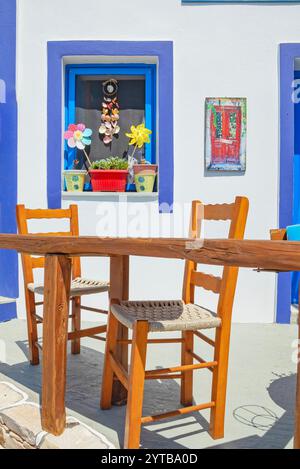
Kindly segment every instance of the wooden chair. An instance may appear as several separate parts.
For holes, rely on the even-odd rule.
[[[183,289],[183,299],[174,301],[125,301],[120,303],[112,299],[109,317],[101,397],[101,409],[111,408],[113,380],[117,378],[128,391],[124,447],[130,449],[139,448],[141,425],[207,408],[211,408],[210,433],[214,439],[222,438],[224,434],[224,424],[228,361],[232,310],[238,274],[238,267],[224,267],[222,278],[196,271],[198,267],[193,261],[186,261]],[[229,239],[243,239],[248,211],[248,198],[237,197],[234,203],[221,205],[204,205],[197,201],[192,202],[192,212],[190,237],[195,238],[199,237],[201,220],[231,220]],[[181,379],[181,402],[184,407],[167,413],[142,417],[144,383],[145,379]],[[168,368],[145,371],[147,343],[173,343],[181,343],[182,357],[180,365]],[[211,400],[205,404],[193,405],[193,370],[206,368],[213,373]],[[124,342],[132,344],[129,374],[116,357],[116,347],[125,340],[118,340],[117,333],[120,323],[133,331],[132,339]],[[194,293],[196,285],[219,295],[217,315],[194,303]],[[201,339],[214,348],[214,360],[207,362],[194,352],[194,337]],[[181,339],[148,339],[149,332],[165,332],[168,331],[182,331]],[[216,330],[215,341],[208,337],[199,330],[212,328]],[[192,245],[187,248],[192,250]]]
[[[69,316],[72,320],[72,331],[68,335],[68,339],[72,341],[71,349],[73,354],[80,354],[80,338],[89,336],[101,340],[106,340],[96,335],[106,332],[106,325],[95,327],[89,329],[81,330],[81,310],[91,311],[107,315],[107,311],[81,305],[81,296],[105,292],[109,292],[109,283],[105,281],[91,280],[81,277],[81,265],[80,258],[74,257],[72,263],[72,279],[70,299],[72,302],[72,314]],[[25,293],[27,320],[30,360],[31,364],[35,365],[39,364],[39,349],[41,347],[38,341],[38,334],[37,325],[43,322],[43,318],[36,313],[36,307],[43,305],[43,302],[37,302],[35,298],[35,294],[43,295],[44,291],[44,286],[34,282],[34,269],[40,268],[44,268],[44,258],[31,256],[26,254],[21,255],[22,261]],[[18,230],[19,234],[28,234],[28,220],[39,219],[68,219],[70,222],[70,228],[68,232],[35,233],[40,235],[65,236],[79,236],[78,211],[77,205],[70,205],[68,209],[28,209],[23,205],[17,205],[16,209]]]

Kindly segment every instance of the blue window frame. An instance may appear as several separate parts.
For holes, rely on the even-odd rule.
[[[93,56],[132,57],[152,57],[160,64],[157,68],[157,87],[158,91],[157,108],[157,133],[159,137],[157,144],[159,159],[159,171],[158,175],[159,183],[159,213],[172,213],[174,196],[174,121],[173,114],[174,106],[173,45],[173,41],[48,41],[47,46],[47,63],[48,67],[47,86],[47,133],[48,137],[47,148],[47,199],[49,208],[61,208],[62,197],[61,190],[61,178],[62,160],[61,155],[62,129],[64,125],[62,107],[64,88],[62,68],[62,64],[65,57]]]
[[[16,233],[16,225],[15,206],[17,202],[17,151],[18,129],[17,103],[16,96],[16,0],[0,0],[0,84],[1,88],[0,101],[0,180],[1,187],[0,198],[0,233]],[[6,297],[13,298],[17,298],[19,294],[18,283],[18,257],[15,251],[0,249],[0,295]],[[9,320],[16,317],[16,302],[6,304],[0,304],[0,322]],[[3,156],[7,154],[9,158]]]
[[[109,75],[144,76],[145,80],[145,126],[152,131],[151,143],[145,146],[145,159],[150,163],[156,163],[156,106],[157,102],[156,81],[156,72],[157,68],[155,64],[137,64],[125,63],[123,64],[98,64],[66,65],[65,95],[65,129],[70,124],[76,122],[76,77],[84,75],[92,75],[96,76]],[[71,169],[75,155],[76,150],[68,148],[67,144],[65,144],[64,157],[64,169]]]

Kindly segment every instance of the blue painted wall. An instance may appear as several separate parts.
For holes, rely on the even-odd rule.
[[[17,119],[16,84],[16,0],[0,0],[0,232],[11,233],[15,233],[16,229],[15,206],[17,202]],[[17,256],[16,252],[0,250],[0,295],[14,298],[18,296],[18,269]],[[4,305],[0,307],[0,321],[4,321],[12,318],[16,316],[16,308],[14,303],[9,305]]]
[[[294,164],[293,185],[293,225],[300,224],[300,154],[294,154]],[[299,292],[299,288],[300,272],[298,271],[291,274],[291,304],[298,304]],[[298,240],[295,238],[291,238],[292,239]],[[300,124],[299,120],[297,124]],[[296,131],[296,125],[295,128]]]
[[[299,155],[300,153],[300,99],[298,104],[297,101],[294,105],[294,153]],[[300,86],[299,84],[298,83],[296,87],[295,86],[296,94],[299,100],[300,94]],[[300,70],[294,72],[294,76],[295,80],[299,80],[300,78]]]
[[[280,181],[279,204],[279,227],[284,228],[289,225],[293,224],[293,218],[294,178],[295,133],[295,107],[292,97],[294,76],[295,72],[294,67],[295,58],[300,57],[300,44],[296,43],[280,44]],[[290,273],[283,273],[278,276],[277,299],[277,322],[282,323],[290,323],[291,292],[291,277]]]
[[[300,224],[300,101],[294,103],[294,152],[293,181],[293,224]],[[293,272],[292,274],[291,297],[291,301],[293,304],[298,303],[299,293],[299,288],[300,272]],[[295,80],[300,80],[300,71],[295,71],[294,76]],[[297,94],[299,97],[299,87],[298,83],[294,90],[298,89],[297,90]]]

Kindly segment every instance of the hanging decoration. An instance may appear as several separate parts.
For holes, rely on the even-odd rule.
[[[99,129],[99,133],[105,145],[111,145],[114,136],[117,137],[120,131],[120,127],[118,124],[120,118],[119,109],[119,105],[117,96],[118,90],[118,81],[114,79],[110,79],[103,83],[103,88],[104,100],[102,104],[101,125]]]

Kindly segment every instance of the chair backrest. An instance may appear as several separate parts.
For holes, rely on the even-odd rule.
[[[197,271],[197,264],[191,261],[187,261],[185,267],[185,272],[183,286],[183,300],[188,303],[193,303],[195,290],[196,286],[209,290],[219,295],[217,315],[222,318],[227,317],[230,321],[237,280],[238,272],[238,268],[225,266],[221,277],[216,276]],[[230,225],[228,239],[243,239],[244,235],[248,212],[249,204],[247,197],[236,197],[235,201],[231,204],[204,205],[199,201],[193,201],[189,236],[197,239],[200,235],[202,220],[230,220]]]
[[[51,232],[33,233],[42,236],[79,236],[78,208],[77,205],[71,205],[66,209],[29,209],[22,205],[17,205],[16,209],[18,232],[20,234],[30,234],[28,227],[28,220],[51,219],[69,219],[69,231],[63,232]],[[23,271],[25,285],[34,281],[33,271],[37,268],[44,268],[45,257],[36,257],[26,254],[21,254]],[[73,278],[80,277],[81,275],[81,271],[80,258],[75,256],[72,260],[72,274]]]
[[[271,240],[287,240],[287,230],[285,229],[271,229],[270,232],[270,236]]]

